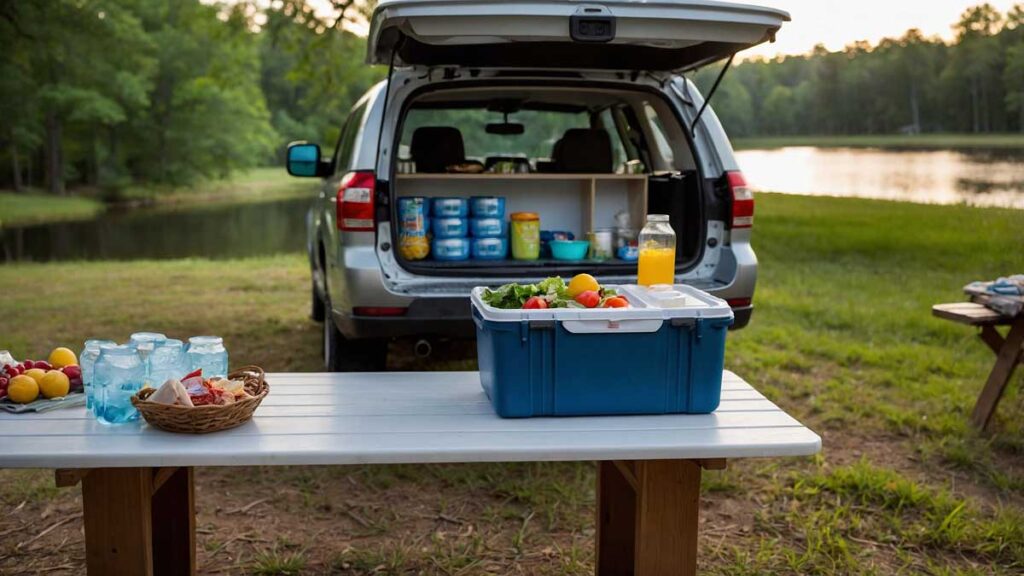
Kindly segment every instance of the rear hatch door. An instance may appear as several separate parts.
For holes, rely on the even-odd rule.
[[[372,64],[394,64],[401,65],[673,71],[687,71],[774,38],[774,34],[790,16],[784,10],[707,0],[615,0],[596,2],[560,0],[381,0],[371,19],[367,61]]]

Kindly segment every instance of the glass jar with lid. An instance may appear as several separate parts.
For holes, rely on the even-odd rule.
[[[145,365],[137,349],[129,345],[116,345],[106,344],[100,346],[100,353],[95,366],[93,411],[100,422],[107,424],[120,424],[138,420],[140,414],[131,403],[131,397],[143,387],[145,379]]]
[[[226,377],[228,372],[228,354],[223,344],[223,338],[216,336],[194,336],[189,339],[188,354],[191,370],[202,369],[204,378],[221,377]]]
[[[638,272],[638,284],[648,286],[659,284],[674,284],[675,273],[676,235],[669,222],[669,216],[662,214],[649,214],[645,225],[638,238],[639,257]]]

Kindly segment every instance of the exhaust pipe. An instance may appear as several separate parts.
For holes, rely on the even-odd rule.
[[[428,358],[432,353],[432,346],[431,342],[425,339],[421,339],[416,342],[414,346],[414,353],[417,358],[424,359]]]

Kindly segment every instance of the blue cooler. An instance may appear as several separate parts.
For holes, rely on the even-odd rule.
[[[630,308],[515,310],[496,309],[482,302],[483,287],[474,288],[471,298],[477,337],[478,359],[482,385],[500,417],[690,413],[710,413],[719,406],[727,329],[733,322],[733,312],[726,302],[689,286],[678,285],[671,291],[658,296],[646,288],[633,285],[617,288],[632,303]]]

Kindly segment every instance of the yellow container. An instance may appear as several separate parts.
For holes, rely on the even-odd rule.
[[[648,286],[659,284],[674,284],[675,264],[675,248],[651,247],[649,248],[641,248],[639,252],[638,277],[638,284]]]
[[[530,212],[518,212],[510,214],[511,224],[511,247],[512,257],[517,260],[538,260],[540,253],[540,220],[538,214]]]

